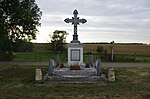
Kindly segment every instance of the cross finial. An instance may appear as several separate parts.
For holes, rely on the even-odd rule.
[[[74,14],[78,14],[78,11],[75,9],[73,13]]]
[[[78,11],[76,9],[73,11],[74,17],[72,17],[72,19],[67,18],[64,20],[66,23],[70,23],[74,24],[74,30],[73,41],[70,42],[73,43],[80,43],[80,41],[78,41],[77,29],[77,25],[79,25],[79,23],[83,23],[82,24],[87,22],[87,20],[85,19],[79,19],[79,17],[77,17],[78,13]]]

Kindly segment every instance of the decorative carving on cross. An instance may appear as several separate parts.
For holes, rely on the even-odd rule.
[[[78,13],[79,12],[75,9],[73,13],[74,15],[75,16],[71,18],[73,19],[66,18],[64,21],[67,23],[72,23],[73,26],[74,24],[74,30],[73,41],[70,42],[73,43],[80,43],[80,41],[78,41],[77,29],[77,25],[79,25],[79,23],[83,23],[82,24],[87,22],[87,20],[82,18],[83,19],[79,19],[79,17],[77,17]]]

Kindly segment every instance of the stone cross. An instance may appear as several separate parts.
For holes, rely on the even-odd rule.
[[[80,43],[78,40],[77,29],[77,25],[79,25],[79,23],[83,23],[82,24],[87,22],[87,20],[85,19],[79,19],[79,17],[77,17],[78,13],[77,9],[76,11],[75,9],[73,13],[74,15],[75,16],[71,18],[73,19],[66,18],[64,21],[67,23],[72,23],[73,26],[74,24],[74,30],[73,41],[70,42],[75,43]]]

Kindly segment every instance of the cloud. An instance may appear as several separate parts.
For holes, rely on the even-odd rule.
[[[66,18],[71,18],[73,15],[73,10],[76,9],[79,11],[79,17],[87,19],[87,23],[79,26],[78,27],[79,40],[83,42],[95,42],[108,41],[114,40],[118,42],[137,42],[150,43],[149,41],[150,33],[150,0],[97,0],[36,0],[37,3],[41,9],[43,13],[42,19],[41,21],[42,25],[40,29],[40,33],[38,34],[44,34],[45,36],[57,29],[60,30],[65,30],[70,33],[67,39],[69,43],[71,39],[72,41],[73,30],[73,26],[64,22],[65,17]],[[40,37],[40,42],[42,42],[42,37]],[[45,42],[44,39],[43,37],[43,42]]]

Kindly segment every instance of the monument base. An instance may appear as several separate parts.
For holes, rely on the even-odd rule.
[[[74,65],[72,66],[78,65],[79,66],[83,64],[83,44],[79,43],[69,43],[68,46],[68,64],[69,66]]]
[[[45,80],[53,82],[52,81],[67,82],[71,83],[69,82],[76,83],[83,83],[81,82],[86,83],[95,83],[101,81],[106,81],[106,76],[103,74],[102,74],[98,76],[97,77],[97,72],[96,68],[93,67],[89,68],[85,68],[81,70],[69,70],[69,68],[65,67],[67,68],[61,68],[57,69],[59,68],[54,69],[54,73],[53,71],[54,75],[52,76],[47,76],[46,75]]]

